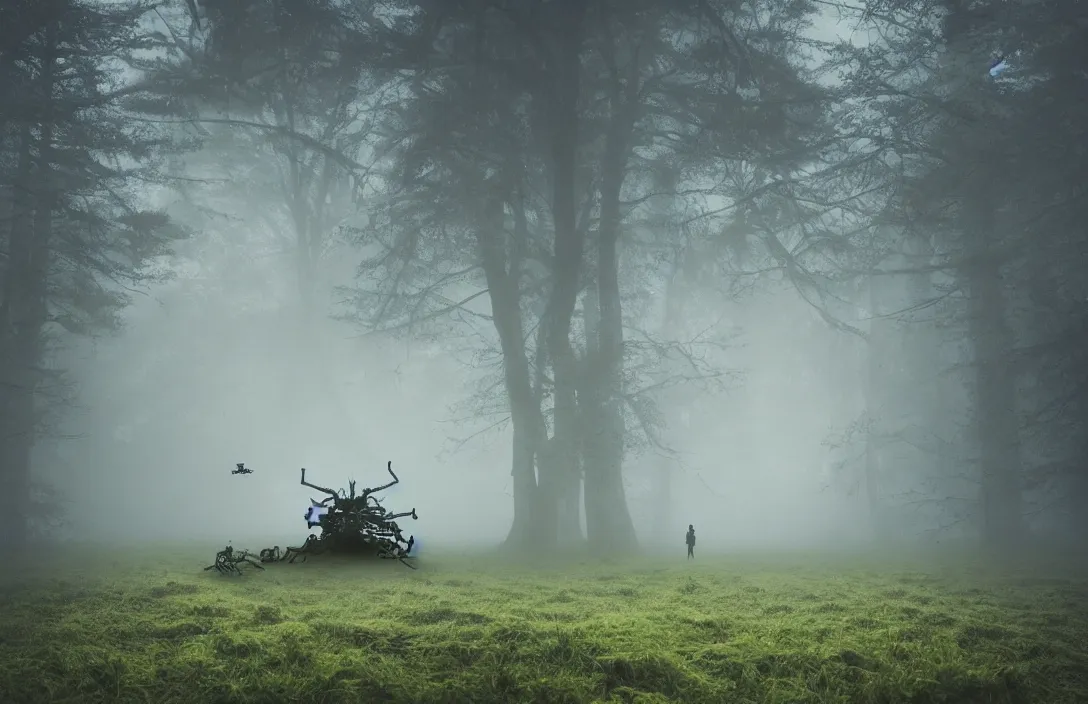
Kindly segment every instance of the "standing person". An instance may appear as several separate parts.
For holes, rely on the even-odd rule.
[[[693,551],[696,541],[695,531],[693,525],[689,524],[688,531],[686,535],[687,557],[691,560],[694,556]]]

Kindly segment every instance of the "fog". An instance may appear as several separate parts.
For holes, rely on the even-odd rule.
[[[281,207],[273,194],[256,194],[224,216],[200,223],[209,230],[179,248],[179,255],[156,263],[176,279],[140,292],[125,313],[122,333],[66,348],[62,363],[78,381],[78,405],[66,413],[54,440],[35,452],[41,478],[63,488],[64,516],[59,535],[91,542],[213,540],[302,542],[303,512],[315,493],[299,484],[300,467],[309,468],[311,480],[337,488],[352,480],[368,486],[384,483],[383,463],[390,459],[403,482],[388,493],[397,510],[415,507],[421,518],[411,528],[424,545],[495,546],[505,537],[513,516],[508,423],[490,430],[495,418],[468,418],[462,405],[482,376],[440,344],[369,335],[331,316],[343,311],[334,290],[352,283],[358,250],[342,242],[322,258],[323,305],[300,321],[292,250],[267,229],[267,213]],[[866,544],[868,510],[859,492],[835,484],[837,452],[827,446],[829,434],[851,422],[863,408],[863,342],[842,339],[782,281],[735,302],[708,292],[712,318],[735,331],[722,361],[732,380],[720,394],[660,408],[666,425],[683,427],[669,447],[643,447],[630,454],[624,484],[640,542],[655,549],[678,545],[688,523],[697,525],[703,549],[838,547]],[[854,25],[825,12],[805,33],[815,40],[866,43]],[[192,207],[167,190],[151,198],[184,221],[193,218]],[[221,179],[231,171],[214,157],[201,157],[194,175]],[[653,473],[664,464],[671,479],[669,495],[661,497]],[[255,469],[252,475],[230,475],[236,461]],[[299,398],[295,383],[313,391]],[[665,526],[653,522],[661,514],[669,517]]]
[[[399,35],[415,4],[334,3],[338,18],[296,16],[280,50],[301,79],[244,74],[271,49],[246,39],[216,4],[176,3],[133,22],[152,39],[101,58],[102,71],[144,101],[115,103],[127,134],[154,129],[155,146],[90,159],[112,164],[155,163],[94,188],[168,220],[177,232],[128,261],[90,236],[73,246],[84,220],[54,206],[53,253],[35,289],[47,303],[27,337],[49,341],[13,361],[6,384],[27,383],[34,412],[9,411],[34,434],[29,475],[49,510],[27,517],[43,538],[85,542],[229,542],[251,546],[300,544],[310,532],[302,514],[317,496],[299,477],[333,488],[384,485],[389,461],[401,482],[384,494],[386,509],[419,513],[402,525],[421,548],[515,545],[517,477],[533,485],[533,526],[577,521],[592,550],[623,552],[629,524],[641,550],[678,551],[689,523],[708,552],[917,545],[952,539],[1013,543],[1012,534],[1082,536],[1084,438],[1077,223],[1075,158],[1063,160],[1073,118],[1035,129],[1031,151],[1006,135],[1033,125],[1034,95],[1061,77],[1017,54],[1008,80],[987,74],[990,24],[963,28],[907,5],[807,10],[757,2],[728,16],[746,50],[740,53],[683,12],[615,14],[620,40],[594,24],[571,50],[563,14],[542,30],[550,52],[572,51],[570,75],[518,68],[543,49],[510,37],[526,29],[497,11],[471,32],[495,66],[476,56],[472,81],[461,74],[467,19],[437,17],[430,56]],[[20,117],[2,112],[5,234],[15,252],[23,210],[17,197],[37,127],[19,132]],[[643,80],[640,108],[621,109],[618,61]],[[107,299],[125,302],[82,325],[71,324],[69,310]],[[959,108],[995,116],[977,130],[956,122]],[[919,18],[943,28],[932,35],[896,34]],[[112,148],[89,141],[75,151],[95,156]],[[64,186],[63,203],[81,203],[80,187]],[[17,263],[5,263],[5,281],[20,286]],[[102,231],[121,232],[126,215],[113,215]],[[984,174],[1014,172],[1020,189]],[[640,41],[660,53],[639,64]],[[571,515],[566,486],[581,494]],[[1041,227],[1055,243],[1035,246]]]
[[[61,439],[42,448],[43,476],[65,489],[67,514],[64,534],[83,540],[250,540],[300,542],[307,532],[302,514],[314,492],[299,485],[299,468],[307,467],[311,481],[338,488],[352,478],[367,487],[385,483],[384,463],[390,459],[403,483],[389,492],[388,504],[401,511],[416,507],[421,518],[410,527],[426,544],[495,545],[504,537],[512,519],[509,468],[510,429],[497,429],[467,440],[491,422],[462,421],[458,403],[471,392],[473,373],[440,350],[417,343],[363,337],[349,325],[326,319],[311,322],[320,336],[301,345],[314,357],[302,379],[321,399],[305,410],[295,406],[285,388],[298,339],[285,306],[266,299],[259,313],[238,309],[237,298],[260,292],[246,288],[248,280],[274,281],[274,263],[264,260],[267,279],[223,262],[208,262],[206,270],[230,272],[224,280],[210,281],[193,272],[134,301],[123,332],[72,351],[71,376],[80,379],[79,405],[66,416]],[[857,356],[835,359],[837,352],[857,355],[860,342],[839,339],[810,308],[786,291],[749,298],[726,312],[731,324],[743,331],[723,355],[729,368],[739,373],[726,390],[690,408],[665,408],[664,415],[689,425],[677,439],[671,534],[659,537],[650,528],[657,502],[651,473],[663,452],[649,449],[632,458],[626,487],[640,536],[647,544],[679,543],[689,523],[694,523],[706,548],[856,544],[865,533],[866,508],[860,495],[848,496],[832,485],[835,452],[824,444],[830,432],[858,413],[863,383]],[[231,476],[236,461],[254,469],[253,475]],[[197,286],[203,290],[194,301],[185,297]]]

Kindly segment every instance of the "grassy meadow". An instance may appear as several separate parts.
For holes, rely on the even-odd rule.
[[[416,572],[391,562],[348,563],[314,557],[308,563],[276,564],[233,578],[202,570],[216,550],[168,549],[55,556],[19,578],[0,579],[0,702],[19,704],[42,702],[304,702],[572,702],[702,703],[966,702],[1088,703],[1088,579],[1036,569],[996,571],[953,560],[937,563],[837,557],[702,556],[691,564],[680,559],[519,565],[480,555],[423,557]]]

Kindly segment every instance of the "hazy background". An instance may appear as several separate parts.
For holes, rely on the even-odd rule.
[[[644,434],[629,416],[623,482],[639,543],[679,551],[688,523],[697,528],[700,549],[844,547],[981,535],[994,521],[980,488],[990,444],[975,431],[976,410],[990,408],[972,365],[998,346],[975,326],[983,276],[963,262],[973,228],[985,230],[1005,258],[993,271],[999,319],[1013,342],[995,354],[1014,360],[1020,439],[1023,508],[1010,509],[1037,531],[1070,531],[1070,492],[1084,484],[1077,439],[1055,420],[1042,432],[1040,415],[1070,382],[1045,378],[1047,336],[1076,351],[1079,329],[1067,312],[1084,306],[1069,269],[1077,217],[1037,224],[1059,198],[1048,164],[1072,139],[1032,122],[1033,89],[1063,96],[1061,62],[1045,53],[1065,39],[1009,36],[1026,4],[997,18],[973,18],[967,30],[934,18],[957,16],[957,3],[869,3],[862,7],[767,2],[734,22],[764,61],[745,100],[811,87],[844,92],[819,94],[819,117],[791,113],[781,141],[811,149],[798,158],[771,138],[761,143],[759,119],[727,134],[756,146],[692,176],[681,156],[672,165],[673,186],[703,183],[725,173],[717,191],[631,210],[619,252],[625,335],[700,340],[702,361],[714,374],[655,397],[659,435]],[[361,323],[349,290],[372,282],[380,228],[390,226],[378,205],[396,174],[342,174],[310,209],[320,212],[320,243],[301,274],[298,216],[283,185],[300,158],[289,141],[212,122],[230,113],[221,96],[201,96],[182,125],[166,132],[195,142],[159,162],[159,184],[142,184],[131,198],[167,214],[187,235],[136,268],[160,281],[105,285],[130,296],[117,333],[57,334],[43,359],[65,376],[37,389],[39,403],[60,405],[33,448],[33,475],[55,488],[62,518],[54,534],[80,540],[228,540],[250,548],[301,543],[308,532],[302,516],[313,493],[298,483],[302,466],[311,481],[334,488],[384,483],[390,459],[402,482],[388,494],[387,508],[418,511],[419,522],[403,524],[424,545],[498,545],[513,522],[511,448],[494,328],[478,317],[491,312],[484,296],[438,327],[392,336]],[[215,30],[216,3],[175,3],[135,25],[157,33],[158,49],[136,51],[150,75],[175,61],[179,76],[196,60],[177,47],[214,46],[191,16],[192,7]],[[982,162],[992,143],[1000,145],[1021,190],[1005,183],[986,227],[944,205],[982,199],[961,183],[1002,169]],[[665,254],[646,254],[694,214],[726,209],[684,230],[691,262],[680,318],[663,323],[673,272]],[[755,210],[737,205],[758,198],[759,184],[786,169],[803,185]],[[987,84],[986,69],[1013,39],[1026,49],[1016,58],[1020,79]],[[646,355],[629,363],[629,388],[664,373]],[[328,142],[363,163],[380,151],[380,141],[347,144],[338,136]],[[536,193],[530,227],[547,244],[547,197]],[[625,185],[636,198],[658,177],[648,165]],[[984,114],[983,127],[966,127],[947,116],[960,107]],[[389,2],[372,15],[391,22],[413,4]],[[451,301],[482,286],[460,279],[441,293]],[[374,108],[380,80],[368,78],[358,102]],[[1041,232],[1065,239],[1051,251],[1028,244]],[[17,115],[7,120],[9,155],[16,155]],[[238,461],[255,470],[244,477],[229,474]],[[134,81],[141,71],[129,64],[116,72]],[[1008,136],[1032,132],[1030,149]],[[1058,435],[1070,445],[1052,453]]]
[[[314,492],[299,485],[299,467],[307,467],[309,481],[338,488],[352,478],[370,487],[385,482],[384,462],[390,458],[403,483],[391,491],[387,507],[419,510],[420,520],[406,524],[428,544],[448,542],[497,543],[509,527],[513,509],[509,479],[509,431],[494,430],[461,445],[459,441],[481,428],[480,423],[457,423],[457,402],[466,394],[465,369],[447,357],[412,344],[360,338],[344,326],[328,321],[321,353],[324,406],[313,410],[327,429],[299,442],[286,438],[280,429],[293,424],[294,412],[280,403],[276,372],[285,363],[277,351],[293,344],[278,334],[275,306],[248,323],[222,315],[230,299],[221,294],[193,301],[182,292],[196,283],[183,279],[136,301],[123,333],[73,353],[72,372],[82,378],[80,404],[63,426],[69,437],[48,447],[48,476],[66,488],[71,534],[85,539],[304,538],[303,512]],[[688,523],[696,524],[701,546],[836,544],[864,540],[865,506],[860,493],[849,497],[831,484],[835,452],[823,444],[831,430],[858,413],[861,381],[857,358],[836,356],[858,344],[838,341],[812,311],[786,292],[747,300],[726,318],[746,331],[726,356],[730,367],[744,372],[728,391],[689,408],[690,426],[674,442],[682,458],[673,489],[674,527],[667,539],[680,546]],[[650,471],[658,454],[650,450],[631,461],[626,487],[641,537],[652,543],[653,487]],[[229,475],[238,460],[255,470],[251,476]],[[665,413],[678,421],[683,409],[670,407]]]
[[[297,340],[291,313],[294,278],[290,252],[277,252],[273,237],[257,221],[262,210],[276,209],[277,194],[256,192],[246,202],[233,204],[229,235],[214,231],[226,218],[200,224],[212,228],[179,248],[188,258],[162,261],[178,278],[135,296],[120,334],[77,345],[65,353],[73,378],[79,379],[79,405],[62,424],[63,440],[41,448],[42,476],[63,485],[70,498],[65,532],[82,539],[297,539],[306,535],[303,513],[313,492],[298,484],[300,467],[308,467],[310,480],[336,489],[352,478],[368,486],[385,483],[384,462],[391,459],[403,483],[390,492],[390,505],[401,511],[416,506],[421,519],[410,527],[425,543],[495,544],[504,537],[512,518],[508,428],[464,440],[488,424],[462,420],[458,407],[474,375],[433,345],[363,336],[349,324],[318,318],[321,338]],[[650,474],[659,451],[649,449],[631,461],[626,484],[641,539],[680,546],[688,523],[696,524],[701,547],[864,543],[865,502],[830,486],[836,453],[824,445],[829,433],[853,419],[861,409],[862,377],[857,341],[841,340],[785,285],[731,304],[720,298],[709,303],[725,324],[741,332],[722,361],[738,376],[722,396],[662,411],[674,423],[687,406],[690,426],[672,444],[680,456],[670,503],[674,519],[670,536],[657,536],[651,527],[656,496]],[[300,344],[316,355],[318,368],[306,381],[320,388],[321,406],[305,410],[317,429],[298,439],[282,431],[296,424],[298,411],[283,401],[281,374],[293,364],[285,352]],[[345,245],[326,255],[321,277],[327,290],[352,283],[358,251]],[[840,20],[828,9],[806,33],[819,40],[847,39],[864,44],[855,20]],[[177,197],[166,191],[158,197],[160,208],[177,208]],[[241,460],[256,472],[235,477],[228,473]],[[329,314],[336,312],[336,295],[328,293]]]

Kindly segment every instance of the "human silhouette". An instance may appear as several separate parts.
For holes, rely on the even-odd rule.
[[[686,535],[687,556],[691,560],[694,556],[693,552],[696,541],[695,531],[693,525],[690,524]]]

